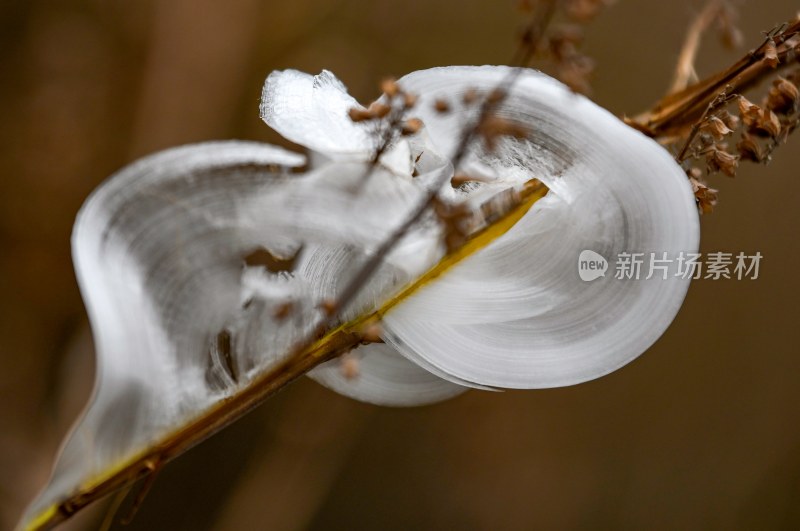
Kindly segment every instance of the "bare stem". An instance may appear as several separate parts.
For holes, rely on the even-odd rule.
[[[668,93],[674,93],[686,88],[693,77],[696,79],[696,75],[694,66],[701,38],[703,34],[719,15],[723,7],[722,0],[709,0],[702,11],[693,21],[689,28],[677,62],[675,74],[673,81]]]
[[[779,70],[796,62],[793,58],[800,40],[800,20],[796,20],[784,28],[777,28],[768,34],[762,44],[728,68],[694,84],[679,92],[664,97],[650,109],[629,120],[629,124],[641,130],[650,136],[659,138],[682,137],[704,114],[709,104],[723,91],[742,94]],[[765,59],[765,54],[771,41],[775,43],[779,64],[775,68]]]
[[[531,17],[529,22],[524,29],[518,46],[509,64],[516,66],[524,67],[529,66],[535,55],[541,47],[546,31],[552,20],[555,14],[557,5],[557,0],[543,0],[544,7],[541,9],[535,9]]]
[[[730,102],[730,100],[736,96],[728,93],[730,87],[726,87],[716,98],[709,103],[702,116],[693,124],[689,134],[686,139],[682,148],[676,158],[677,162],[682,163],[686,158],[686,154],[703,124],[709,115],[721,106],[722,106]]]

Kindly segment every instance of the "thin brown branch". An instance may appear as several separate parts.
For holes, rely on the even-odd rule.
[[[162,466],[233,422],[316,366],[335,357],[359,344],[361,338],[352,330],[340,330],[318,342],[301,357],[293,358],[266,372],[234,396],[222,401],[193,421],[186,424],[159,443],[137,456],[96,484],[75,493],[29,524],[29,529],[51,529],[91,503],[152,473],[154,462]]]
[[[678,58],[674,78],[668,93],[671,94],[685,89],[693,78],[696,79],[695,62],[702,35],[717,18],[723,9],[723,0],[709,0],[703,9],[697,16],[690,25]]]
[[[664,97],[650,109],[629,120],[629,124],[655,138],[679,138],[684,136],[703,115],[710,102],[728,87],[728,93],[744,93],[778,71],[796,62],[796,49],[800,41],[800,20],[796,20],[784,28],[777,28],[768,34],[761,45],[746,55],[730,67],[690,86],[679,92]],[[766,58],[771,43],[774,43],[778,62],[777,67]]]
[[[542,6],[544,8],[534,9],[529,22],[525,27],[522,33],[519,44],[513,55],[509,64],[513,66],[525,67],[529,66],[534,57],[541,47],[547,29],[555,15],[557,4],[557,0],[542,0],[536,7]]]
[[[709,103],[701,118],[694,123],[686,140],[676,159],[679,163],[684,161],[686,159],[686,155],[700,129],[712,112],[713,112],[720,107],[730,102],[735,95],[729,93],[730,87],[726,87],[716,98]]]

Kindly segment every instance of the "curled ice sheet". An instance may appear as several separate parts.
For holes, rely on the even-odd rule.
[[[684,173],[664,149],[596,105],[543,74],[528,71],[520,75],[497,115],[521,122],[533,132],[526,140],[505,139],[495,151],[487,154],[476,144],[462,169],[510,185],[536,176],[552,190],[508,233],[405,301],[385,317],[387,341],[413,360],[422,362],[440,375],[460,382],[511,388],[551,387],[578,383],[611,372],[642,353],[663,333],[678,311],[690,281],[675,275],[678,253],[697,251],[699,233],[696,207]],[[400,80],[401,87],[420,95],[418,114],[425,122],[433,144],[443,153],[455,150],[453,133],[475,116],[475,106],[467,107],[461,101],[466,90],[490,91],[510,73],[504,67],[452,67],[416,72]],[[578,255],[587,248],[611,261],[623,252],[671,258],[664,280],[660,269],[650,279],[646,262],[639,279],[623,280],[614,278],[613,262],[609,274],[592,282],[581,281],[578,270]],[[445,98],[455,110],[445,115],[433,111],[433,101]]]
[[[345,86],[330,72],[326,70],[315,76],[294,70],[273,71],[264,84],[260,108],[261,118],[271,127],[286,138],[319,153],[361,155],[369,152],[376,144],[376,140],[366,125],[355,123],[348,118],[348,111],[352,108],[363,108],[348,92]]]
[[[475,119],[477,106],[463,104],[462,95],[473,88],[486,93],[511,73],[505,67],[454,67],[416,72],[398,82],[419,97],[413,112],[426,125],[418,135],[395,139],[376,168],[367,173],[365,163],[376,143],[370,130],[349,120],[346,112],[357,103],[329,71],[314,77],[295,71],[273,73],[265,84],[261,116],[287,139],[308,147],[320,164],[301,174],[307,158],[276,147],[248,142],[216,142],[178,148],[150,156],[122,170],[94,192],[80,212],[73,236],[74,260],[98,350],[97,377],[92,401],[66,441],[50,483],[25,514],[26,522],[237,392],[287,354],[321,316],[320,301],[333,298],[435,184],[449,180],[454,171],[450,160],[463,128]],[[698,221],[691,190],[681,169],[663,149],[604,110],[540,73],[522,70],[498,115],[523,123],[531,133],[523,140],[504,139],[491,154],[475,142],[457,171],[481,177],[482,182],[453,189],[449,183],[439,192],[443,202],[464,202],[476,210],[486,200],[538,178],[551,189],[511,230],[406,297],[383,316],[383,343],[358,347],[359,376],[347,379],[334,363],[323,364],[309,375],[334,390],[357,399],[388,405],[416,405],[445,399],[471,387],[531,388],[569,385],[601,376],[636,358],[662,334],[679,309],[690,281],[675,275],[675,262],[651,278],[614,279],[614,259],[621,253],[666,253],[668,258],[698,249]],[[374,310],[437,263],[443,254],[441,225],[432,216],[424,219],[398,244],[341,317],[344,321]],[[587,283],[578,276],[578,257],[589,249],[610,261],[606,275]],[[441,97],[450,103],[451,113],[434,113],[433,102]]]
[[[320,316],[319,301],[335,295],[340,284],[350,277],[365,259],[365,250],[385,235],[422,192],[408,183],[386,190],[394,177],[385,171],[376,172],[361,194],[352,193],[352,183],[365,175],[363,162],[341,164],[335,173],[324,167],[304,174],[292,173],[305,164],[305,157],[273,146],[249,142],[213,142],[171,149],[140,160],[116,174],[93,193],[80,212],[73,234],[75,267],[90,318],[97,351],[97,374],[93,399],[65,443],[50,484],[29,509],[30,516],[151,445],[243,387],[278,360],[307,335]],[[364,287],[349,313],[369,310],[409,280],[409,271],[386,263]],[[439,395],[417,395],[417,388],[396,385],[357,394],[377,402],[424,403]],[[409,362],[384,345],[382,357],[396,356],[395,365],[408,372]],[[436,261],[436,231],[429,234],[428,262]],[[444,389],[454,385],[431,376]],[[276,317],[288,306],[293,310],[284,318]],[[395,254],[395,262],[403,263],[401,254]],[[363,373],[369,378],[370,362]]]

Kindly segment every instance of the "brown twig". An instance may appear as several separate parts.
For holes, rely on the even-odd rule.
[[[731,101],[737,95],[729,93],[730,87],[728,86],[709,103],[701,117],[693,124],[689,134],[686,139],[682,147],[675,159],[680,163],[686,159],[686,154],[693,142],[702,126],[706,120],[715,110]]]
[[[694,66],[702,35],[714,21],[718,16],[723,8],[723,0],[709,0],[703,9],[691,23],[686,36],[677,62],[674,79],[668,92],[670,94],[680,91],[686,88],[692,78],[696,78],[696,75]]]
[[[529,66],[535,55],[541,47],[547,28],[555,15],[557,4],[557,0],[543,0],[543,9],[534,9],[529,22],[524,29],[520,39],[519,45],[511,58],[510,65],[524,67]]]
[[[746,55],[730,67],[720,72],[694,84],[679,92],[665,96],[650,109],[627,121],[631,125],[653,137],[660,138],[682,138],[700,118],[710,102],[728,86],[730,93],[744,93],[765,78],[790,64],[789,58],[795,54],[800,32],[800,20],[796,20],[784,28],[777,28],[768,34],[761,45]],[[774,42],[776,55],[779,64],[776,66],[764,59],[772,41]]]

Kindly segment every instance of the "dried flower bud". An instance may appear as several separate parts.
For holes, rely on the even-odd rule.
[[[380,325],[376,322],[370,322],[361,327],[360,334],[362,343],[374,343],[383,342],[381,335],[382,333],[382,329]]]
[[[380,88],[385,94],[391,98],[395,97],[400,91],[399,87],[396,82],[395,78],[385,78],[381,83]]]
[[[761,108],[751,102],[743,96],[738,96],[738,107],[741,118],[746,127],[752,127],[759,119]]]
[[[778,66],[779,62],[776,45],[773,39],[770,38],[765,44],[764,57],[763,59],[766,64],[772,68],[776,68]]]
[[[367,110],[362,109],[355,107],[349,109],[348,113],[349,117],[352,121],[356,123],[373,119],[373,115]]]
[[[707,148],[715,144],[714,136],[706,132],[701,131],[697,136],[698,143],[699,143],[701,148]]]
[[[391,106],[389,105],[377,102],[373,102],[369,107],[367,111],[373,118],[383,118],[389,114],[391,110]]]
[[[401,130],[401,134],[405,136],[413,135],[417,133],[423,127],[423,123],[420,119],[416,118],[411,118],[403,123]]]
[[[738,157],[720,148],[712,148],[707,152],[706,159],[709,173],[720,171],[731,177],[735,176],[738,165]]]
[[[734,130],[738,129],[740,124],[740,119],[736,116],[731,114],[727,109],[722,109],[724,110],[719,111],[716,115],[729,129]]]
[[[711,116],[704,121],[700,128],[700,130],[711,134],[716,140],[720,140],[733,132],[721,119],[715,116]]]
[[[764,160],[764,153],[762,148],[758,142],[750,135],[746,133],[743,133],[741,138],[736,147],[740,155],[740,159],[748,160],[759,163]]]
[[[693,167],[692,167],[687,170],[686,171],[688,177],[695,179],[700,179],[702,172],[699,168]]]
[[[718,198],[717,194],[718,190],[710,188],[699,180],[690,176],[689,181],[692,186],[698,208],[702,214],[707,214],[712,212],[717,203]]]
[[[342,375],[345,379],[350,380],[358,378],[360,374],[360,364],[358,358],[351,352],[342,355],[339,359],[339,367]]]
[[[779,119],[775,113],[768,109],[761,109],[758,115],[758,118],[750,129],[751,132],[761,136],[765,136],[773,138],[777,137],[781,131],[781,124]]]
[[[450,104],[444,99],[436,99],[434,103],[434,107],[435,111],[442,114],[450,112]]]
[[[767,100],[767,107],[771,110],[781,114],[790,114],[795,111],[800,97],[797,86],[788,80],[780,76],[773,81],[773,85],[769,92]]]

